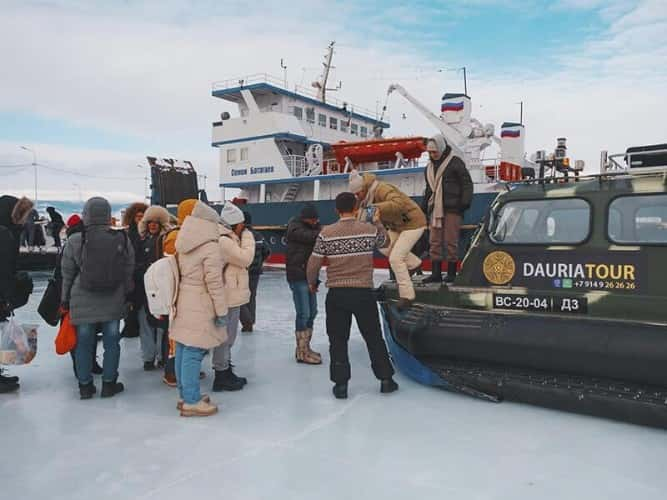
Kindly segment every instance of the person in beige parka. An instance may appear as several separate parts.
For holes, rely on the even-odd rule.
[[[255,252],[255,241],[252,232],[245,228],[245,217],[242,211],[232,203],[227,202],[222,209],[221,218],[223,224],[220,228],[221,236],[219,240],[220,251],[222,255],[225,295],[228,307],[227,341],[213,351],[212,362],[215,374],[212,390],[216,392],[225,390],[230,391],[241,390],[247,382],[246,378],[235,375],[231,363],[231,349],[235,341],[239,327],[241,306],[249,302],[251,294],[249,284],[248,268],[252,262]]]
[[[219,218],[215,210],[198,201],[191,215],[186,218],[179,232],[176,242],[177,257],[180,271],[180,282],[176,304],[175,314],[171,323],[170,336],[176,343],[176,375],[180,398],[178,406],[182,416],[207,416],[217,412],[217,406],[211,403],[208,397],[201,395],[199,377],[202,359],[209,349],[215,348],[227,340],[227,321],[228,307],[225,294],[222,272],[223,262],[218,242],[219,236]]]

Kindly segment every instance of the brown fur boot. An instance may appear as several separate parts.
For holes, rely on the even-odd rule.
[[[310,336],[308,330],[296,331],[296,342],[297,344],[295,354],[296,362],[314,365],[322,364],[321,357],[315,353],[311,351],[309,346]]]

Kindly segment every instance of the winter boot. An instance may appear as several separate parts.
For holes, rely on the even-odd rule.
[[[444,280],[446,283],[450,283],[454,281],[457,274],[457,262],[448,262],[447,274]]]
[[[382,393],[389,393],[397,391],[399,387],[397,383],[392,379],[394,378],[387,378],[389,379],[385,379],[381,380],[381,384],[380,391]]]
[[[347,399],[348,395],[348,384],[346,383],[338,383],[336,384],[335,384],[332,390],[333,394],[336,399]]]
[[[155,370],[155,362],[153,361],[145,361],[143,365],[144,372],[145,371],[151,371]]]
[[[103,381],[101,396],[103,398],[107,398],[112,397],[117,394],[124,391],[124,385],[116,380],[115,378],[114,381],[109,382]]]
[[[311,354],[309,343],[310,338],[309,335],[308,330],[296,331],[296,342],[297,344],[295,352],[295,357],[297,362],[306,364],[317,365],[321,364],[321,357],[315,356],[315,352]]]
[[[248,333],[254,332],[253,331],[253,324],[251,323],[243,323],[242,326],[241,332]]]
[[[91,382],[87,384],[79,384],[80,398],[82,400],[91,399],[96,392],[96,386]]]
[[[422,284],[435,283],[442,283],[442,261],[438,260],[432,260],[432,272],[430,276],[422,280]]]
[[[183,399],[179,399],[177,403],[176,407],[179,411],[182,410],[184,404],[184,400]],[[210,403],[210,397],[206,394],[202,394],[201,396],[201,400],[207,403]]]
[[[232,378],[238,379],[244,386],[247,384],[247,378],[238,376],[233,372],[234,365],[230,362],[229,367],[230,373],[231,371]]]
[[[2,369],[0,369],[0,383],[9,383],[18,384],[19,382],[19,377],[15,376],[8,376],[4,374]]]
[[[231,391],[238,391],[242,389],[244,385],[241,380],[233,374],[231,367],[225,370],[215,370],[215,376],[212,387],[212,392]]]
[[[163,376],[163,382],[168,386],[174,388],[172,387],[177,387],[177,380],[175,374],[171,373],[165,373]]]
[[[314,357],[319,359],[321,363],[321,354],[312,350],[310,344],[312,338],[313,332],[313,328],[307,328],[306,331],[308,333],[307,338],[308,339],[307,346],[309,354]]]
[[[20,387],[20,385],[16,382],[12,382],[0,381],[0,394],[3,393],[9,393],[17,391]]]
[[[185,403],[184,402],[180,410],[180,415],[183,417],[202,417],[209,416],[213,415],[219,411],[217,405],[211,403],[209,399],[208,403],[203,397],[199,402],[193,405]]]

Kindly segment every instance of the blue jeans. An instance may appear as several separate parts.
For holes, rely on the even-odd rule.
[[[178,389],[180,398],[187,404],[196,404],[201,400],[200,383],[200,377],[201,363],[208,350],[182,344],[178,342],[176,343],[175,368]]]
[[[95,350],[96,341],[96,323],[76,325],[77,335],[77,343],[75,353],[75,361],[77,372],[77,377],[80,384],[87,384],[93,382],[92,369],[93,359],[90,354]],[[116,380],[118,376],[118,370],[120,355],[120,342],[119,319],[107,322],[99,323],[102,327],[104,352],[103,363],[103,381],[108,382],[112,382]]]
[[[317,312],[317,298],[316,294],[310,292],[307,281],[289,282],[292,293],[296,312],[295,331],[302,331],[308,328],[312,328]]]

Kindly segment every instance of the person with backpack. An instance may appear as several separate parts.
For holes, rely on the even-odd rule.
[[[33,202],[25,197],[20,199],[8,195],[0,196],[0,322],[7,320],[12,314],[14,310],[22,300],[18,300],[19,285],[17,277],[17,264],[21,234],[23,226],[33,207]],[[0,393],[6,393],[13,392],[19,389],[19,377],[3,375],[3,371],[0,367]]]
[[[263,272],[263,265],[270,255],[271,251],[269,245],[261,234],[252,228],[252,219],[249,212],[244,212],[246,229],[252,233],[255,241],[255,251],[253,259],[248,269],[249,280],[250,298],[248,303],[241,306],[240,317],[242,327],[241,331],[249,333],[253,331],[253,327],[256,321],[256,296],[260,277]]]
[[[144,284],[144,275],[151,264],[163,257],[163,240],[170,228],[168,211],[162,206],[150,206],[145,212],[143,217],[138,225],[138,229],[140,237],[135,256],[135,267],[134,276],[135,282],[134,307],[137,307],[143,365],[144,371],[151,371],[155,369],[155,363],[158,356],[158,347],[163,345],[162,339],[167,326],[165,322],[153,317],[148,309]],[[165,362],[164,356],[160,353],[161,363]]]
[[[56,210],[53,206],[49,206],[46,210],[50,217],[50,221],[47,226],[51,234],[54,239],[54,246],[60,249],[61,245],[60,233],[65,225],[62,215],[56,211]]]
[[[110,229],[111,207],[108,201],[101,197],[93,197],[85,203],[83,211],[84,231],[74,234],[67,240],[61,262],[63,280],[61,305],[62,311],[69,311],[72,324],[77,328],[77,342],[75,356],[80,395],[81,399],[91,399],[97,390],[93,382],[91,353],[95,341],[97,324],[101,323],[104,347],[102,397],[111,397],[124,390],[124,385],[117,380],[120,352],[120,341],[119,322],[126,314],[126,299],[133,289],[134,253],[131,242],[124,232]]]
[[[68,240],[73,234],[84,232],[84,226],[83,221],[78,214],[73,214],[68,219],[66,223],[66,235]],[[56,262],[53,278],[59,293],[62,289],[62,251],[61,251]],[[95,375],[100,375],[104,372],[97,360],[96,352],[97,348],[97,340],[93,345],[93,349],[91,353],[92,361],[92,373]],[[74,376],[78,378],[77,375],[75,348],[70,353],[72,361]],[[101,332],[101,328],[96,328],[96,332]]]
[[[220,217],[224,225],[220,229],[221,235],[219,242],[223,263],[223,275],[225,287],[225,296],[228,308],[227,321],[227,341],[213,351],[212,362],[215,374],[212,390],[216,392],[225,390],[230,391],[241,390],[247,382],[246,378],[235,375],[231,362],[231,351],[238,333],[241,306],[248,303],[250,299],[249,278],[247,268],[252,262],[255,252],[255,241],[251,231],[247,230],[244,225],[245,217],[242,211],[232,203],[228,202],[224,205]]]
[[[187,199],[180,202],[177,209],[176,225],[171,228],[166,234],[163,240],[163,255],[176,255],[176,250],[175,245],[180,228],[183,224],[186,217],[190,216],[198,199]],[[170,387],[177,387],[177,383],[175,371],[175,357],[176,347],[175,342],[169,337],[169,329],[167,325],[163,341],[162,349],[164,362],[164,371],[163,382]],[[204,378],[204,373],[200,372],[200,377]]]
[[[133,246],[135,254],[139,253],[139,244],[141,239],[139,235],[138,225],[143,217],[145,212],[148,207],[145,203],[137,202],[130,205],[123,213],[122,224]],[[131,306],[127,316],[124,321],[124,324],[121,336],[125,338],[139,337],[138,309],[135,304],[137,298],[135,293],[130,298]]]
[[[170,336],[176,343],[176,376],[178,384],[179,396],[177,407],[180,411],[181,416],[210,416],[217,412],[218,408],[207,395],[202,395],[200,389],[200,372],[202,359],[210,349],[216,348],[227,340],[228,307],[226,301],[222,270],[223,262],[219,241],[219,217],[216,211],[202,202],[198,200],[190,216],[186,217],[176,239],[177,262],[179,271],[178,291],[173,316],[170,323]]]

